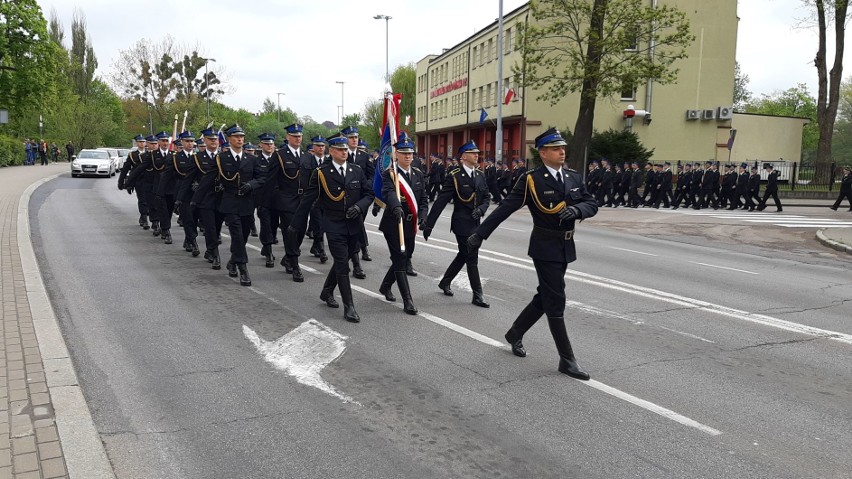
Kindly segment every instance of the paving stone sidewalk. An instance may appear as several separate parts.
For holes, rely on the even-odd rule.
[[[0,168],[0,294],[3,298],[0,320],[0,478],[36,479],[68,478],[62,446],[58,437],[53,406],[45,377],[44,363],[36,336],[23,273],[17,239],[18,205],[20,196],[29,185],[38,180],[70,169],[68,163],[58,163],[45,166],[24,166]]]

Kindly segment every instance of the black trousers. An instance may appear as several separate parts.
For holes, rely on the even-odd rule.
[[[138,184],[137,191],[141,193],[143,198],[143,202],[147,205],[148,214],[152,223],[155,222],[159,223],[160,219],[159,216],[158,205],[154,197],[153,183],[149,182],[142,182]]]
[[[539,283],[536,293],[524,311],[514,322],[510,331],[510,335],[519,339],[539,320],[542,314],[546,314],[549,321],[564,321],[565,295],[565,287],[564,276],[568,263],[533,260]]]
[[[201,225],[204,229],[205,245],[207,251],[216,251],[218,247],[218,239],[223,224],[224,218],[219,212],[213,209],[205,208],[197,208],[196,212]]]
[[[755,205],[759,205],[761,200],[759,192],[759,190],[750,190],[748,193],[748,197],[752,202]]]
[[[187,201],[186,202],[182,202],[179,211],[180,217],[183,223],[183,228],[185,235],[185,240],[191,242],[195,242],[198,235],[196,212],[194,207],[189,204],[191,202]]]
[[[852,210],[852,191],[846,191],[845,193],[841,191],[838,197],[833,206],[834,208],[838,208],[842,202],[844,198],[849,202],[850,206],[850,210]],[[781,208],[780,203],[777,198],[777,192],[775,195],[776,206],[780,209]]]
[[[500,189],[498,188],[496,184],[494,185],[489,186],[489,190],[491,194],[493,203],[494,202],[500,202],[502,198],[501,197]]]
[[[700,198],[700,202],[699,206],[703,208],[711,207],[718,207],[718,198],[713,190],[701,190]]]
[[[651,196],[656,195],[652,200],[655,207],[659,207],[660,203],[662,202],[664,207],[668,208],[670,206],[673,199],[671,189],[659,189]]]
[[[628,194],[628,206],[638,206],[642,202],[642,198],[639,196],[637,187],[630,187]]]
[[[137,188],[135,189],[135,193],[137,201],[137,207],[140,215],[148,215],[149,211],[148,206],[141,190]]]
[[[436,182],[432,184],[430,184],[430,188],[429,195],[430,201],[434,201],[435,198],[440,191],[441,189],[441,184],[440,182]]]
[[[160,225],[161,230],[166,231],[170,230],[174,207],[175,197],[173,194],[167,194],[159,199],[157,210],[159,215]]]
[[[390,258],[392,263],[391,268],[394,271],[404,271],[406,268],[406,261],[412,257],[416,242],[415,241],[416,237],[413,233],[414,224],[410,221],[404,221],[403,225],[405,240],[405,252],[400,251],[400,243],[398,229],[394,228],[391,233],[384,232],[384,235],[389,248]]]
[[[446,270],[443,277],[443,281],[452,281],[460,271],[463,266],[466,266],[471,288],[475,292],[482,292],[482,286],[478,268],[478,251],[471,254],[468,248],[467,243],[468,236],[456,235],[458,248],[458,252]]]
[[[731,207],[737,208],[743,205],[750,209],[754,208],[755,206],[751,198],[748,193],[738,193],[734,192],[731,201]]]
[[[763,197],[760,201],[760,208],[762,209],[766,207],[768,199],[771,197],[773,198],[776,208],[780,210],[782,208],[780,200],[778,196],[777,190],[770,191],[765,189]],[[850,198],[850,202],[852,205],[852,198]]]
[[[246,264],[248,261],[246,246],[251,230],[253,215],[242,216],[235,214],[227,214],[223,217],[228,228],[230,237],[231,237],[230,248],[231,257],[230,262],[237,264]]]
[[[302,240],[298,239],[294,242],[287,237],[286,233],[286,229],[290,226],[295,212],[275,209],[267,209],[268,212],[271,229],[265,239],[262,226],[260,236],[261,242],[265,245],[271,245],[278,228],[281,229],[284,242],[285,256],[290,257],[296,257],[300,256],[300,251],[299,246]]]
[[[333,259],[333,264],[331,270],[331,274],[340,275],[348,275],[349,271],[349,260],[352,255],[357,253],[360,249],[360,239],[358,234],[345,234],[326,232],[329,252]],[[334,283],[336,286],[336,278]]]
[[[277,233],[276,229],[278,225],[276,217],[273,221],[273,214],[271,209],[263,206],[257,206],[257,214],[260,226],[259,229],[259,238],[262,245],[266,246],[272,244],[275,236]]]

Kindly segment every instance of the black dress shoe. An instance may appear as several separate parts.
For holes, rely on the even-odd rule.
[[[265,255],[266,260],[265,265],[265,267],[269,268],[273,268],[275,264],[275,258],[271,251],[268,251],[267,255]],[[271,246],[269,249],[271,250]]]
[[[216,256],[213,256],[212,263],[212,269],[215,270],[219,270],[221,269],[221,265],[220,258],[217,254]]]
[[[234,262],[229,261],[226,265],[229,277],[238,277],[237,266]]]
[[[372,259],[366,247],[364,247],[363,249],[362,247],[361,259],[364,261],[372,261]]]
[[[583,380],[590,380],[590,375],[581,369],[577,363],[576,359],[570,358],[560,357],[560,362],[558,368],[559,372],[566,374],[576,379]]]
[[[169,230],[166,230],[162,235],[165,244],[172,244],[173,242],[171,235]]]
[[[159,225],[159,223],[152,223],[152,232],[153,236],[160,236],[161,232]]]
[[[353,276],[358,279],[365,279],[366,275],[364,271],[360,267],[358,268],[353,269]]]
[[[286,257],[287,256],[283,257],[280,263],[285,269],[285,273],[287,274],[291,274],[293,273],[293,269],[288,258]]]
[[[335,299],[332,291],[330,291],[323,289],[320,296],[320,299],[325,302],[328,307],[333,308],[339,308],[339,303]]]
[[[838,209],[838,207],[836,206],[831,206],[830,209],[834,211],[837,211]]]
[[[239,280],[241,286],[251,286],[251,280],[248,273],[246,264],[241,263],[237,265],[239,270]]]
[[[522,343],[522,340],[520,339],[513,341],[511,340],[508,331],[504,337],[510,345],[513,354],[519,357],[526,357],[527,354]]]
[[[490,304],[485,301],[482,291],[474,291],[473,293],[472,304],[479,307],[486,308],[490,308]]]
[[[213,256],[209,250],[206,250],[204,254],[204,259],[211,263],[213,262]]]
[[[292,277],[294,282],[304,282],[304,277],[299,265],[297,261],[291,263],[292,269]]]
[[[391,302],[395,302],[396,298],[393,294],[391,285],[385,284],[383,282],[379,289],[380,294],[384,295],[386,301]]]
[[[454,293],[451,288],[451,283],[450,281],[446,281],[442,279],[438,286],[443,292],[444,295],[448,296],[452,296],[455,294]]]
[[[193,257],[196,257],[200,255],[200,251],[196,242],[192,241],[190,247],[191,245],[191,250],[190,250]]]
[[[321,264],[325,264],[328,260],[328,257],[323,249],[322,251],[321,249],[319,258],[321,263]]]
[[[405,274],[409,276],[415,277],[418,276],[418,273],[414,271],[410,261],[408,261],[406,265]]]

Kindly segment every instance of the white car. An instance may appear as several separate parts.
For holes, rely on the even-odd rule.
[[[114,172],[117,173],[120,169],[124,158],[121,158],[119,149],[115,148],[109,148],[101,147],[97,150],[107,151],[112,159],[114,168]]]
[[[115,175],[115,162],[108,151],[97,149],[83,149],[72,159],[71,166],[72,177],[77,177],[83,175],[104,176],[108,178]]]

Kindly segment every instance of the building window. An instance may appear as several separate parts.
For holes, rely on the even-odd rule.
[[[638,51],[638,26],[633,26],[631,27],[625,27],[624,32],[625,51]]]
[[[493,39],[489,39],[488,41],[487,48],[488,62],[491,62],[494,58],[494,43]]]
[[[629,80],[624,80],[621,93],[621,101],[630,101],[635,100],[636,96],[636,90],[635,83]]]
[[[504,42],[503,49],[505,54],[511,53],[512,49],[512,28],[507,28],[504,33]]]

